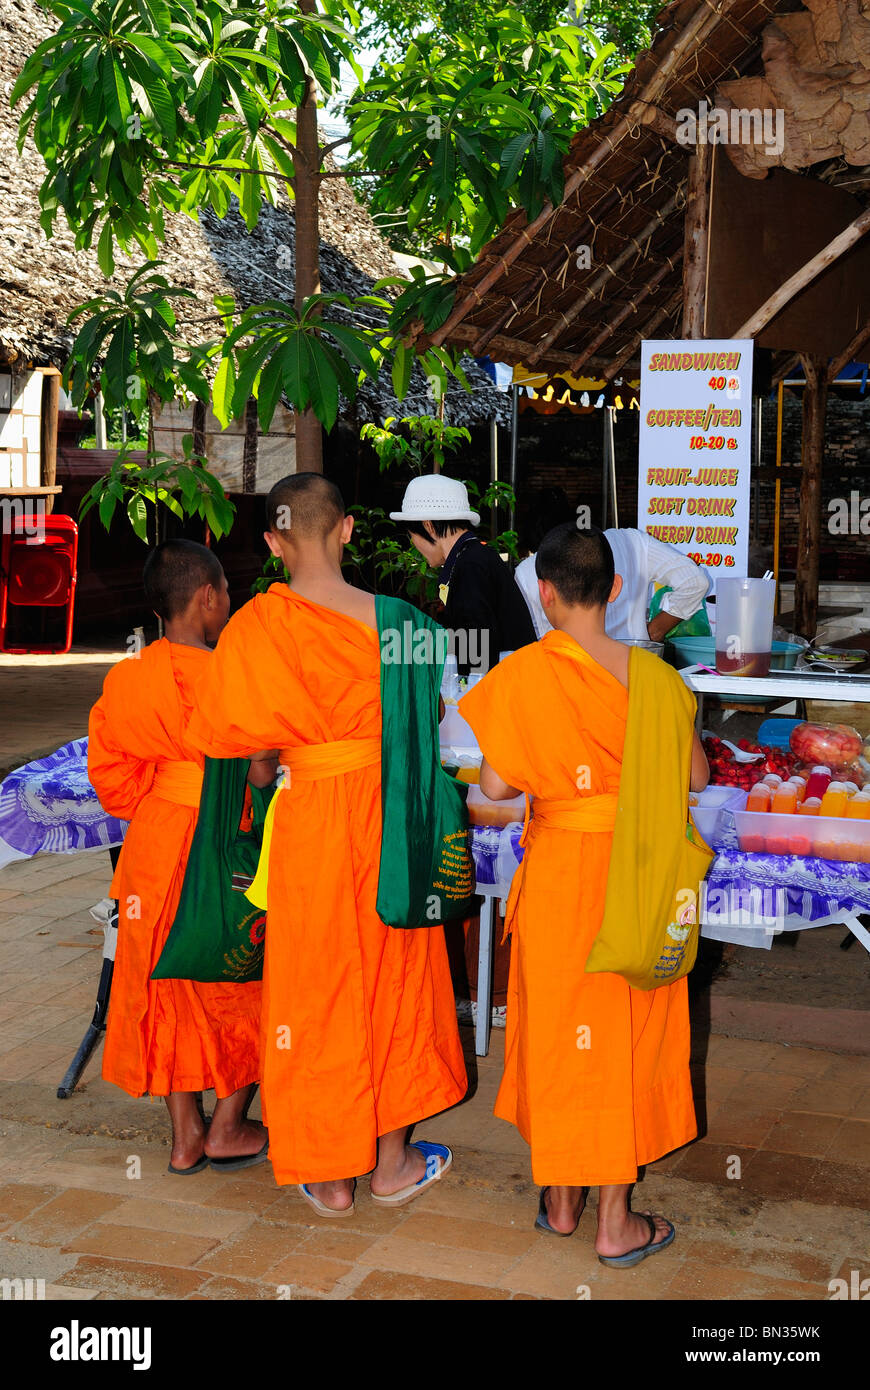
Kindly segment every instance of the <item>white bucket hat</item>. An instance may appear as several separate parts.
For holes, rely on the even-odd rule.
[[[476,527],[480,521],[480,514],[470,509],[467,489],[463,483],[440,474],[431,474],[415,478],[408,485],[404,495],[401,512],[390,512],[390,517],[395,521],[467,520]]]

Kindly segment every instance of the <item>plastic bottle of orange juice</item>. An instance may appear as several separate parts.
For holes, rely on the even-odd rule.
[[[807,793],[807,779],[798,774],[796,774],[789,778],[789,783],[795,786],[797,794],[797,799],[799,804],[803,802]]]
[[[820,813],[821,816],[837,818],[845,816],[848,793],[844,784],[839,782],[831,782],[822,797]]]
[[[771,811],[775,814],[795,814],[797,810],[797,792],[792,783],[784,782],[775,790],[771,805]]]
[[[807,797],[798,808],[799,814],[817,816],[820,812],[821,800],[817,797]]]
[[[859,793],[850,799],[847,805],[846,812],[846,817],[863,820],[870,820],[870,792],[865,791]]]
[[[746,808],[747,812],[766,812],[770,810],[772,799],[772,789],[762,781],[751,789],[747,799]]]

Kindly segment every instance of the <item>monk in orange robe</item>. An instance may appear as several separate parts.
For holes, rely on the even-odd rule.
[[[354,527],[336,487],[319,474],[303,473],[280,480],[267,498],[267,543],[293,578],[257,596],[233,617],[221,637],[203,686],[189,736],[210,756],[246,756],[252,749],[277,748],[285,778],[274,799],[268,870],[262,1085],[273,1170],[279,1184],[295,1183],[320,1217],[352,1212],[355,1178],[370,1171],[372,1197],[388,1206],[409,1200],[442,1174],[453,1158],[446,1146],[408,1142],[409,1126],[460,1101],[467,1087],[443,928],[397,929],[384,925],[376,911],[382,818],[380,656],[374,597],[347,584],[341,573],[341,555]]]
[[[164,621],[166,636],[110,670],[89,721],[88,775],[105,810],[131,822],[109,893],[119,902],[119,928],[102,1070],[103,1077],[135,1096],[165,1096],[173,1129],[170,1172],[184,1174],[200,1171],[210,1163],[229,1171],[266,1158],[265,1127],[245,1117],[259,1073],[260,983],[224,984],[150,979],[175,916],[196,821],[205,760],[185,733],[202,677],[213,659],[211,648],[230,615],[227,582],[218,559],[204,547],[188,540],[169,540],[152,551],[143,573],[147,602]],[[201,1114],[199,1091],[214,1088],[218,1098],[208,1128]],[[269,763],[253,764],[249,779],[266,785],[274,774]]]
[[[494,1113],[516,1125],[530,1146],[534,1179],[542,1186],[537,1227],[565,1236],[576,1230],[590,1185],[600,1187],[596,1249],[602,1261],[633,1264],[671,1244],[674,1227],[663,1218],[631,1212],[628,1198],[639,1167],[690,1141],[697,1134],[689,1070],[690,1038],[686,979],[648,991],[635,990],[617,973],[586,973],[586,961],[603,919],[627,719],[629,649],[605,635],[605,612],[622,588],[605,536],[568,525],[551,532],[537,554],[541,599],[554,631],[506,659],[460,701],[461,713],[474,729],[484,755],[480,783],[485,794],[498,801],[524,793],[535,799],[523,861],[509,902],[507,925],[513,936],[507,1015],[505,1070]],[[692,788],[705,787],[709,769],[688,714],[683,737],[692,743]],[[575,823],[547,812],[562,809],[567,801]]]

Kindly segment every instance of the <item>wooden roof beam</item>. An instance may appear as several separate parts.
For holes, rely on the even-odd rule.
[[[625,194],[639,178],[642,169],[639,165],[625,181],[620,189],[614,188],[602,201],[595,205],[596,222],[589,215],[570,239],[561,244],[555,253],[532,277],[527,287],[511,301],[508,307],[489,327],[484,330],[473,344],[471,351],[475,357],[482,356],[492,338],[504,328],[518,312],[533,300],[556,270],[563,258],[570,259],[571,254],[581,246],[590,229],[594,231],[605,215],[617,203],[625,200]]]
[[[643,92],[629,105],[628,110],[609,135],[605,136],[591,156],[566,178],[561,206],[566,202],[623,140],[634,132],[642,121],[644,110],[657,102],[682,58],[696,46],[703,42],[736,5],[739,0],[705,0],[664,57]],[[548,201],[537,218],[520,232],[514,242],[480,281],[457,305],[442,327],[431,336],[432,345],[440,346],[470,310],[481,303],[485,295],[532,241],[558,209]]]
[[[732,336],[737,339],[755,338],[775,317],[821,274],[839,259],[870,231],[870,208],[867,208],[849,225],[779,287]]]
[[[632,315],[637,313],[639,307],[659,286],[668,274],[676,270],[678,262],[669,257],[640,292],[616,314],[610,318],[584,351],[571,362],[569,370],[575,376],[587,362]]]
[[[843,369],[865,345],[870,337],[870,320],[868,320],[853,338],[839,356],[832,361],[828,371],[828,383],[833,384]]]
[[[677,205],[676,193],[655,214],[638,234],[630,237],[629,243],[620,254],[597,275],[586,290],[563,312],[559,312],[558,321],[536,347],[528,363],[534,366],[576,318],[599,294],[613,276],[633,257],[642,253],[654,235],[664,224]]]
[[[679,289],[644,325],[633,336],[627,348],[603,370],[603,376],[608,381],[612,380],[631,360],[642,342],[650,338],[657,330],[682,304],[682,289]]]
[[[670,143],[684,149],[687,154],[694,153],[694,147],[682,145],[677,138],[677,123],[674,117],[670,116],[659,107],[650,103],[641,114],[641,123],[650,128],[663,139]]]

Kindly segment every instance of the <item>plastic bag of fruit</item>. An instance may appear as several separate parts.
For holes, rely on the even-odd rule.
[[[840,724],[834,725],[804,722],[793,728],[790,737],[790,747],[804,765],[828,765],[834,773],[843,771],[860,758],[864,747],[862,735],[852,727]]]

